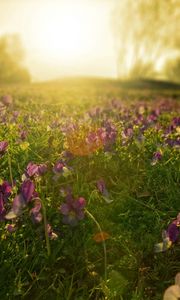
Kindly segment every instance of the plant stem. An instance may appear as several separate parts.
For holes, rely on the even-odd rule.
[[[8,163],[10,175],[10,179],[12,187],[13,187],[13,179],[12,172],[11,159],[9,152],[8,150]]]
[[[51,252],[49,238],[48,231],[48,227],[46,213],[46,209],[44,204],[42,200],[41,199],[42,203],[42,209],[43,213],[44,227],[45,235],[46,245],[48,257],[50,256]]]
[[[106,282],[107,280],[107,255],[106,244],[103,237],[103,233],[100,225],[93,215],[86,209],[85,212],[86,210],[86,212],[89,216],[95,223],[98,228],[99,231],[101,235],[102,239],[104,254],[104,277]]]

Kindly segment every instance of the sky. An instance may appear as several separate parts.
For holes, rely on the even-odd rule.
[[[116,55],[111,25],[111,18],[115,0],[0,0],[0,35],[12,33],[18,33],[21,37],[22,43],[24,47],[26,55],[25,63],[32,75],[33,80],[47,80],[65,76],[73,76],[77,75],[109,77],[115,78],[117,76]]]

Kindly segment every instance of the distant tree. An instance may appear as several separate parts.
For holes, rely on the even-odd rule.
[[[130,77],[135,74],[134,70],[138,71],[138,63],[140,65],[138,76],[143,77],[150,76],[159,76],[166,62],[173,57],[178,60],[178,56],[180,59],[180,31],[177,29],[180,28],[180,4],[179,0],[120,0],[118,3],[114,12],[113,19],[113,24],[117,53],[117,60],[119,77]],[[169,78],[167,73],[165,77]]]
[[[21,41],[18,35],[5,35],[0,38],[0,83],[10,83],[25,82],[29,82],[30,80],[30,74],[27,69],[23,67],[24,52],[22,46]]]

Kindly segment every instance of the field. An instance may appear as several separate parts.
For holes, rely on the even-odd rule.
[[[122,88],[118,82],[105,80],[71,79],[25,86],[17,85],[8,85],[0,86],[0,268],[0,299],[73,300],[146,300],[161,300],[166,288],[173,284],[175,275],[180,269],[179,216],[180,204],[179,173],[180,120],[179,116],[180,108],[180,90],[158,89],[133,89],[126,87]],[[175,228],[171,229],[172,221]]]

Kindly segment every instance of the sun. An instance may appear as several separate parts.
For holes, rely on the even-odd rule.
[[[66,4],[62,5],[47,5],[39,11],[37,17],[35,14],[34,23],[34,30],[32,38],[35,45],[38,50],[41,54],[41,56],[47,59],[59,59],[67,61],[77,60],[90,51],[93,46],[92,42],[95,28],[94,28],[92,20],[92,12],[90,9],[88,15],[88,8],[86,4],[86,11],[84,12],[83,8],[78,6],[79,5],[70,5]]]

